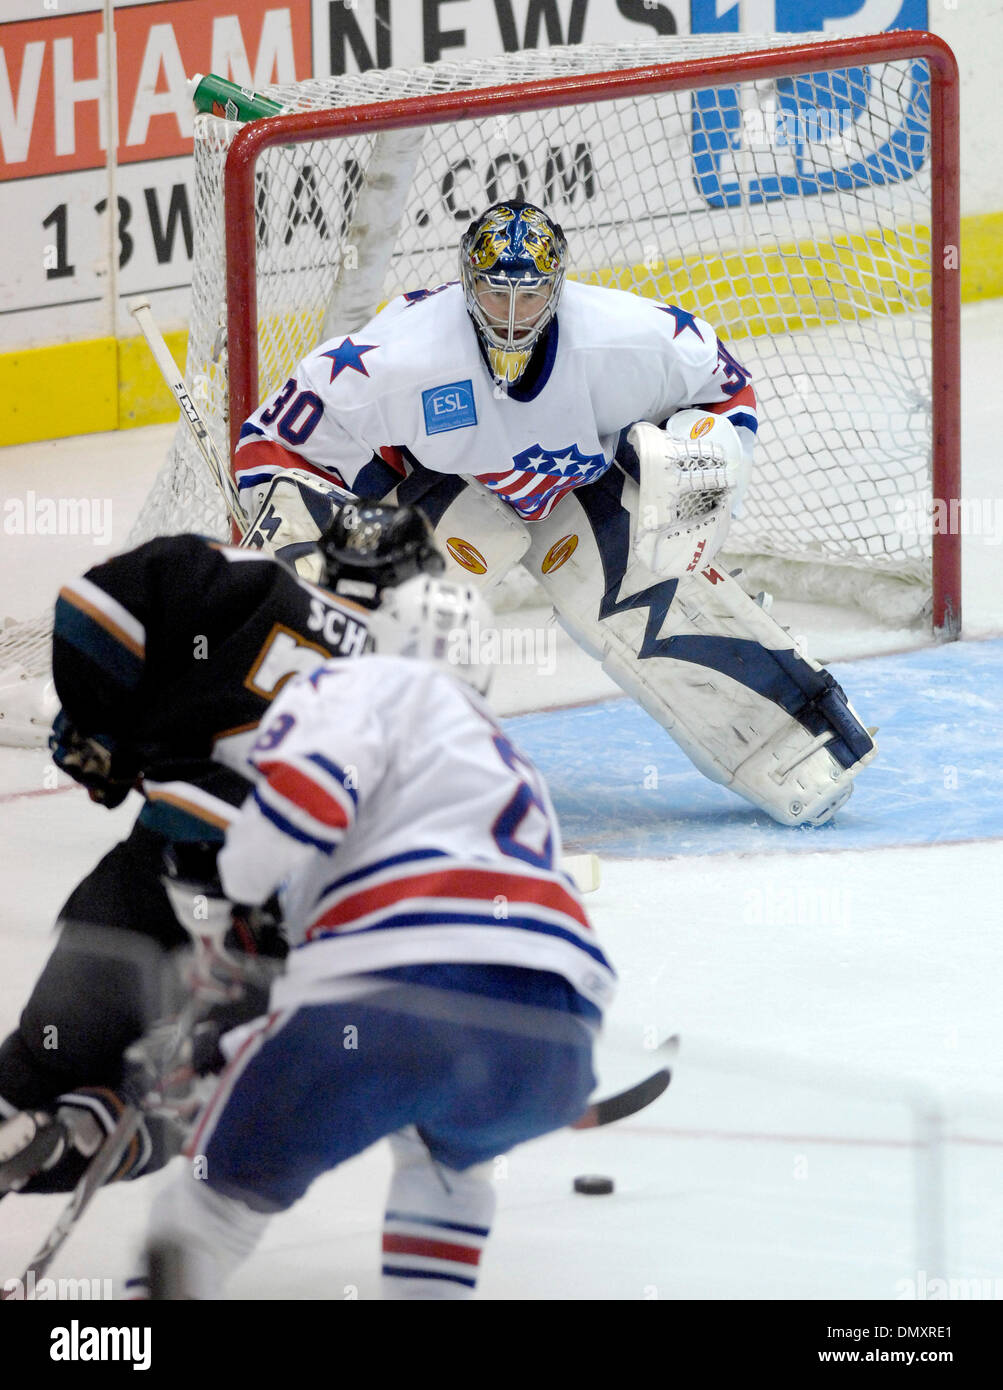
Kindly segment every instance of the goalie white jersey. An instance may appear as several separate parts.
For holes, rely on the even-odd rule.
[[[599,478],[610,466],[622,430],[640,419],[660,424],[679,408],[698,405],[728,416],[750,456],[757,426],[754,395],[747,373],[725,348],[710,325],[682,309],[620,291],[568,282],[544,348],[520,382],[506,390],[495,383],[484,359],[458,283],[401,296],[357,332],[322,344],[299,364],[295,375],[244,423],[234,471],[246,499],[284,467],[304,464],[361,496],[383,497],[417,465],[438,473],[475,478],[509,503],[524,521],[543,520],[570,490]]]
[[[292,951],[287,974],[275,987],[272,1004],[284,1006],[324,998],[324,982],[409,965],[444,962],[516,966],[554,973],[566,979],[592,1012],[609,1002],[614,978],[571,881],[559,871],[560,832],[548,791],[535,767],[514,747],[478,696],[432,665],[402,658],[377,656],[326,665],[290,684],[273,704],[266,728],[251,753],[257,788],[230,829],[218,863],[225,892],[236,903],[262,903],[278,888]]]

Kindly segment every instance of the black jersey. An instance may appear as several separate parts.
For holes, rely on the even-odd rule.
[[[56,691],[67,716],[82,733],[109,737],[132,752],[143,775],[142,789],[148,800],[142,822],[170,838],[202,837],[209,830],[221,835],[249,785],[237,771],[268,705],[294,673],[309,670],[330,657],[361,655],[370,642],[367,610],[304,581],[272,558],[191,535],[159,538],[101,564],[61,590],[54,613],[53,668]]]

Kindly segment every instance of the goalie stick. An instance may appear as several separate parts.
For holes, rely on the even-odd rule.
[[[130,301],[128,308],[140,328],[166,384],[175,398],[190,429],[197,447],[223,499],[229,518],[239,534],[243,536],[247,525],[232,476],[225,461],[215,445],[204,417],[189,392],[184,379],[153,317],[148,299],[140,297]]]

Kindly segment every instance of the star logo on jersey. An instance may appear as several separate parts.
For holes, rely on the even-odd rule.
[[[578,480],[594,478],[608,466],[604,454],[584,455],[575,443],[561,450],[548,450],[538,443],[512,457],[515,467],[560,477],[573,478]]]
[[[322,354],[323,357],[330,358],[332,362],[330,381],[332,382],[348,367],[364,376],[370,376],[362,359],[364,354],[375,349],[378,345],[355,344],[350,337],[346,337],[338,347]]]
[[[676,306],[658,306],[660,310],[672,316],[675,321],[675,330],[673,334],[673,339],[679,336],[684,330],[689,329],[703,342],[703,336],[695,322],[695,316]]]

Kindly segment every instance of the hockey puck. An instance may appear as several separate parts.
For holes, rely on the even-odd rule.
[[[575,1178],[573,1185],[575,1192],[590,1195],[610,1195],[614,1190],[614,1184],[613,1179],[605,1176],[591,1175],[583,1175]]]

